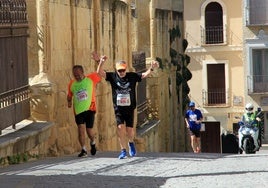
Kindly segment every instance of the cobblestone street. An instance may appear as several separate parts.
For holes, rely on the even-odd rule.
[[[114,188],[118,187],[122,188],[129,187],[144,187],[148,188],[159,187],[163,188],[188,187],[204,187],[208,188],[223,187],[252,187],[256,188],[261,187],[266,187],[268,184],[268,150],[261,150],[256,154],[248,155],[244,154],[230,155],[206,153],[197,154],[191,153],[140,153],[137,157],[121,160],[117,159],[118,152],[99,152],[95,157],[77,158],[76,155],[54,158],[48,158],[16,165],[7,166],[0,169],[0,177],[1,187],[18,188],[34,187],[43,188],[49,187],[56,188],[67,188],[71,187],[78,188],[83,187],[101,188],[105,187]]]

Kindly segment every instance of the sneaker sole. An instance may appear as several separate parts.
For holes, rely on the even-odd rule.
[[[80,158],[87,157],[89,155],[83,155],[81,156],[77,156]]]
[[[137,155],[137,151],[133,156],[129,151],[129,156],[131,157],[135,157]]]
[[[93,156],[96,155],[97,151],[93,152],[95,153],[91,152],[92,157]]]
[[[126,156],[122,158],[118,157],[118,159],[127,159],[129,157]]]

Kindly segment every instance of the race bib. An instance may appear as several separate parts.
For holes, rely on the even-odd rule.
[[[130,106],[131,104],[130,98],[130,94],[117,94],[117,105],[120,106]]]
[[[84,90],[77,92],[76,95],[78,101],[83,101],[88,99],[88,96],[86,90]]]

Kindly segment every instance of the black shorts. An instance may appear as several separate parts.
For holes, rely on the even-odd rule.
[[[189,129],[189,132],[192,137],[193,135],[197,137],[198,139],[200,136],[200,130],[193,130]]]
[[[118,107],[115,111],[115,115],[117,124],[117,126],[121,124],[124,124],[125,122],[126,127],[133,127],[134,119],[134,109],[118,109]]]
[[[95,111],[87,110],[89,111],[85,111],[75,116],[75,121],[77,125],[84,124],[86,124],[86,128],[93,128],[95,116]]]

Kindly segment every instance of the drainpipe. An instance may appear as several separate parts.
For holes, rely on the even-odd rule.
[[[93,46],[94,51],[98,51],[100,48],[100,42],[99,44],[100,38],[100,34],[99,27],[100,23],[99,19],[100,3],[99,1],[92,1],[93,5],[93,19],[92,19],[94,27],[92,27],[93,32],[92,35],[92,39],[90,40],[93,40],[94,48]],[[100,53],[103,54],[103,52]],[[96,65],[97,67],[97,64]]]
[[[150,2],[150,35],[151,43],[150,41],[151,45],[150,46],[151,50],[150,48],[151,54],[151,58],[154,59],[156,57],[155,52],[155,44],[156,46],[155,35],[156,35],[155,32],[155,6],[154,2],[155,2],[154,0]]]
[[[77,29],[77,24],[76,20],[77,16],[77,7],[78,1],[76,0],[74,1],[74,5],[72,4],[72,0],[70,0],[70,14],[71,30],[71,58],[72,68],[76,63],[76,57],[75,59],[76,53],[76,33],[75,29]]]

